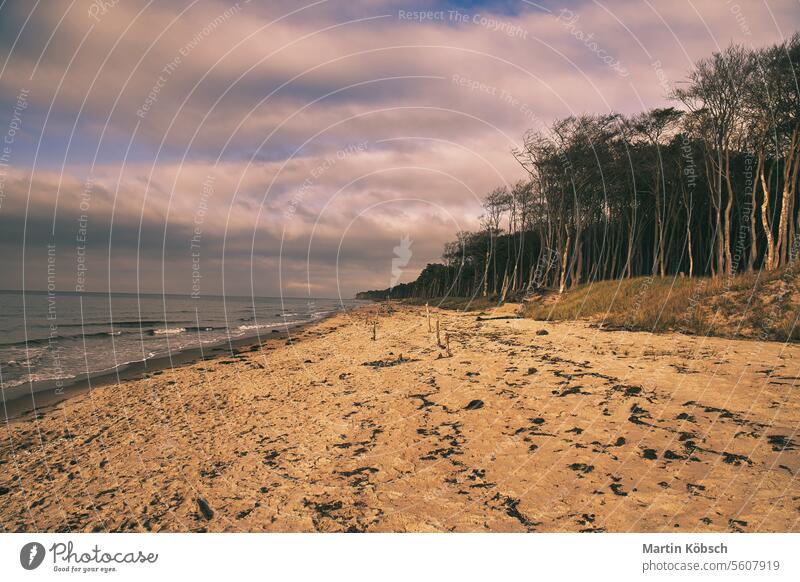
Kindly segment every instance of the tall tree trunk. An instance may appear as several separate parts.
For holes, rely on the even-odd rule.
[[[629,229],[627,240],[627,254],[624,269],[627,279],[632,277],[633,266],[632,262],[634,257],[633,248],[635,240],[636,209],[634,204],[631,214]]]
[[[716,275],[721,277],[725,272],[725,250],[726,242],[723,224],[722,195],[722,166],[721,149],[718,154],[718,164],[715,181],[716,189],[715,187],[716,227],[717,258]]]
[[[730,160],[730,151],[726,149],[725,156],[725,178],[727,189],[727,201],[724,216],[724,240],[725,262],[725,274],[734,275],[734,266],[732,262],[732,251],[731,247],[732,237],[732,212],[734,196],[734,190],[731,179]]]
[[[747,271],[752,273],[758,254],[758,242],[756,224],[756,207],[757,199],[758,177],[763,159],[759,154],[755,172],[752,180],[750,204],[750,250],[747,263]]]
[[[509,279],[508,275],[508,271],[506,270],[504,274],[503,282],[502,287],[501,293],[500,302],[504,302],[508,291]]]
[[[711,248],[709,248],[710,257],[709,264],[712,277],[716,277],[722,268],[723,248],[721,244],[722,233],[721,232],[721,201],[720,197],[721,183],[721,175],[720,168],[715,166],[713,157],[713,153],[706,152],[704,157],[706,169],[706,174],[709,178],[708,183],[710,198],[712,204],[710,209],[713,221],[712,226]]]
[[[776,252],[778,263],[777,267],[784,263],[788,260],[789,216],[789,212],[790,204],[793,192],[793,183],[796,176],[795,165],[795,153],[798,134],[796,127],[792,132],[790,144],[784,159],[783,186],[781,205],[781,211],[778,229],[778,237],[776,245]]]
[[[693,250],[692,234],[691,223],[687,221],[687,242],[688,250],[687,248],[689,265],[688,274],[689,277],[693,277],[694,273]]]
[[[658,191],[656,189],[655,202],[653,244],[653,260],[652,264],[651,275],[655,276],[657,274],[660,262],[661,241],[660,243],[662,226],[661,205]]]
[[[571,243],[571,231],[568,224],[564,223],[564,227],[566,232],[566,241],[564,245],[561,263],[561,268],[559,288],[559,294],[563,293],[565,289],[567,272],[569,254],[569,250]]]
[[[571,283],[571,287],[577,287],[580,283],[582,279],[583,261],[583,246],[581,242],[581,234],[577,234],[576,239],[575,264],[573,270],[573,275]]]
[[[771,270],[775,268],[775,245],[769,213],[770,199],[770,186],[765,174],[765,168],[766,164],[765,155],[762,151],[760,155],[760,164],[759,162],[760,171],[759,175],[764,195],[761,208],[761,218],[767,241],[766,241],[765,264],[767,270]]]
[[[492,239],[492,235],[493,234],[489,233],[489,245],[487,248],[485,264],[484,270],[483,285],[483,296],[486,297],[488,296],[488,281],[489,269],[491,261],[492,249],[493,244]]]

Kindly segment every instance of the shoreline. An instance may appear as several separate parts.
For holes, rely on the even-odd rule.
[[[57,380],[52,379],[27,382],[2,390],[3,417],[6,422],[11,423],[27,420],[27,417],[52,409],[66,400],[105,386],[115,384],[120,386],[130,381],[143,379],[150,375],[158,375],[167,370],[173,370],[202,361],[208,361],[246,351],[244,348],[254,348],[272,341],[284,341],[291,339],[293,330],[298,333],[305,328],[319,323],[343,311],[323,315],[318,319],[271,329],[268,334],[250,335],[224,340],[203,346],[196,346],[179,350],[172,353],[126,363],[100,371],[80,374],[71,378],[62,380],[61,392],[57,391]],[[10,392],[20,393],[10,397],[6,395]]]
[[[0,448],[0,527],[14,531],[456,532],[792,532],[800,525],[800,439],[795,431],[800,418],[800,346],[679,335],[597,330],[587,322],[551,323],[504,317],[513,306],[492,310],[488,317],[431,308],[431,319],[440,323],[443,348],[428,328],[425,308],[368,305],[312,323],[286,337],[147,375],[80,395],[7,424],[8,437]]]

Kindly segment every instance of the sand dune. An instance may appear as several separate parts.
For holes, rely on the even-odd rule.
[[[428,331],[424,308],[401,307],[378,318],[376,342],[367,319],[376,307],[340,315],[303,330],[289,342],[273,340],[258,348],[96,390],[67,400],[56,408],[9,423],[0,450],[0,527],[9,531],[800,531],[799,345],[601,330],[584,323],[550,324],[521,319],[478,319],[475,313],[432,312],[450,338],[451,358]]]

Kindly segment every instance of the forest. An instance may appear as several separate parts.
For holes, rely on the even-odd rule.
[[[512,152],[528,177],[512,185],[500,186],[485,194],[479,231],[457,233],[456,239],[445,245],[441,263],[428,264],[415,281],[356,295],[364,299],[458,297],[486,297],[504,301],[547,289],[562,293],[586,282],[637,277],[728,277],[760,270],[778,271],[797,257],[799,244],[797,191],[800,166],[800,88],[797,73],[800,56],[800,32],[783,43],[756,50],[734,45],[697,62],[669,96],[672,106],[626,115],[615,113],[579,115],[557,120],[544,131],[527,131],[520,147]]]

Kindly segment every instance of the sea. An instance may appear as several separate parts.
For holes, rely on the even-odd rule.
[[[28,383],[54,382],[67,384],[71,381],[123,369],[129,365],[205,346],[213,346],[251,337],[268,337],[273,330],[286,331],[295,326],[316,321],[340,311],[351,309],[366,302],[357,300],[293,298],[212,297],[196,298],[179,295],[112,293],[59,293],[0,291],[0,387],[7,390]]]

